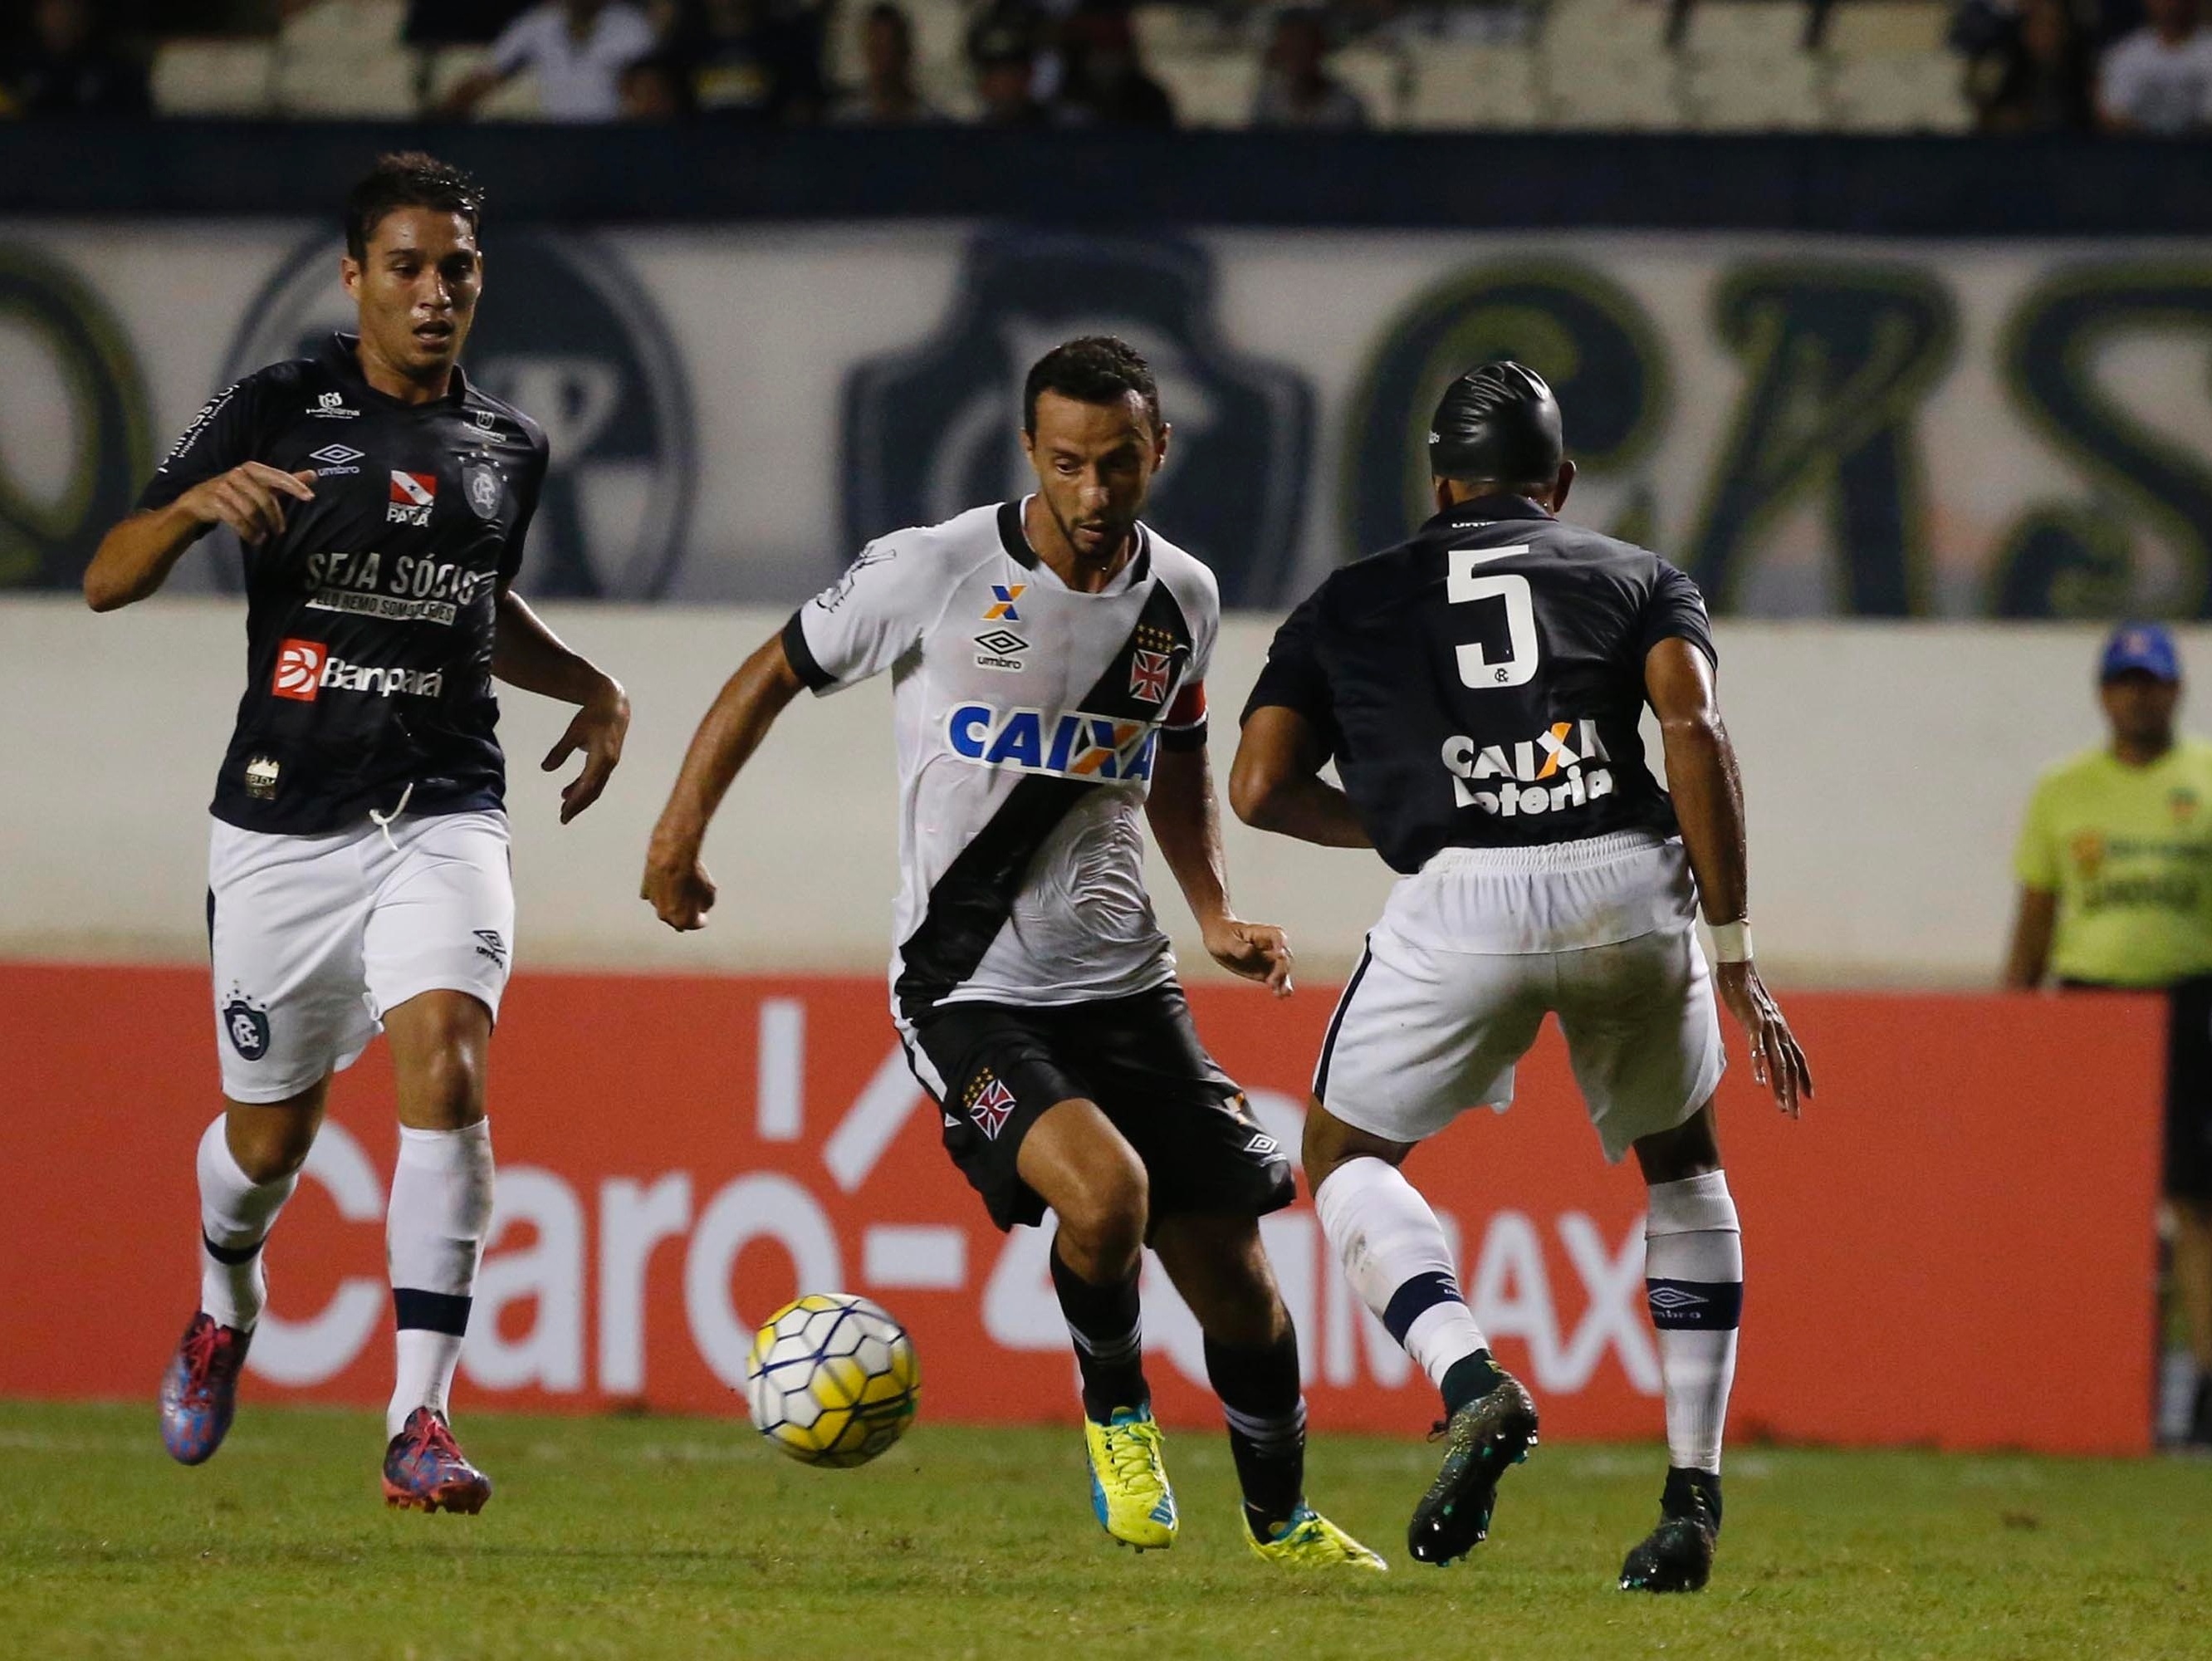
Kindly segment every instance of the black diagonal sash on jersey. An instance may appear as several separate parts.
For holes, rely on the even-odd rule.
[[[971,977],[1008,917],[1034,857],[1053,830],[1085,792],[1099,788],[1091,781],[1035,775],[1020,779],[994,814],[959,853],[930,891],[925,916],[901,947],[902,970],[894,988],[900,1009],[909,1020],[916,1018]],[[1164,582],[1156,583],[1133,628],[1097,682],[1075,708],[1086,714],[1117,720],[1158,721],[1166,703],[1141,701],[1135,696],[1133,672],[1139,643],[1167,634],[1174,642],[1170,690],[1191,649],[1192,634],[1180,606]]]

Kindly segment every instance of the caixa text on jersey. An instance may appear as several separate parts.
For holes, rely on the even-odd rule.
[[[1442,745],[1442,762],[1452,778],[1455,806],[1477,807],[1504,818],[1577,807],[1613,791],[1614,782],[1607,763],[1611,761],[1593,721],[1555,722],[1534,738],[1513,744],[1478,746],[1472,738],[1455,734]]]

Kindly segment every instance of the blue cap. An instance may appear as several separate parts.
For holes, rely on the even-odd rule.
[[[2100,682],[2109,681],[2125,672],[2142,672],[2163,682],[2178,684],[2182,678],[2177,650],[2172,636],[2165,628],[2152,623],[2126,623],[2116,629],[2105,647],[2100,666]]]

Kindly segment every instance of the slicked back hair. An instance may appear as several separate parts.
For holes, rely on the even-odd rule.
[[[1030,368],[1025,380],[1023,402],[1024,431],[1035,436],[1038,398],[1048,391],[1079,402],[1095,405],[1119,405],[1133,392],[1140,397],[1157,438],[1164,425],[1156,381],[1147,361],[1128,343],[1112,336],[1091,336],[1073,339],[1050,350]]]
[[[483,204],[483,190],[473,177],[459,168],[418,150],[380,155],[371,170],[348,193],[343,211],[347,252],[357,262],[365,259],[368,240],[385,216],[399,209],[417,207],[459,215],[476,230]]]

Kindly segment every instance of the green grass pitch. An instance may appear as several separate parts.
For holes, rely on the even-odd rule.
[[[954,1657],[1170,1658],[1900,1657],[2201,1657],[2212,1652],[2212,1464],[2171,1461],[2116,1463],[1748,1449],[1730,1457],[1728,1524],[1714,1586],[1697,1597],[1631,1597],[1611,1588],[1620,1556],[1651,1523],[1663,1458],[1658,1449],[1546,1445],[1505,1483],[1496,1536],[1465,1563],[1440,1573],[1406,1561],[1401,1529],[1433,1461],[1421,1442],[1316,1438],[1310,1486],[1320,1507],[1394,1560],[1389,1576],[1290,1577],[1252,1560],[1239,1542],[1232,1473],[1219,1435],[1171,1432],[1168,1451],[1185,1519],[1176,1549],[1140,1558],[1110,1547],[1092,1521],[1073,1430],[990,1431],[923,1424],[878,1464],[850,1473],[807,1470],[767,1449],[740,1419],[549,1419],[464,1414],[465,1441],[499,1487],[479,1518],[387,1512],[374,1487],[381,1427],[372,1415],[257,1407],[249,1400],[227,1448],[204,1469],[177,1469],[160,1451],[151,1407],[0,1404],[0,1653],[49,1656],[772,1656],[801,1661]]]

